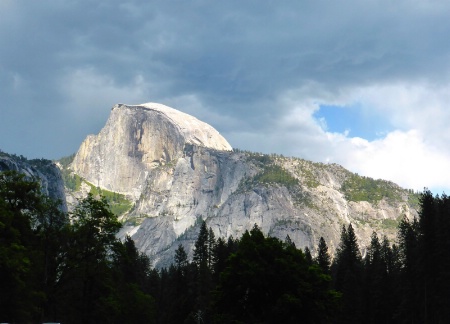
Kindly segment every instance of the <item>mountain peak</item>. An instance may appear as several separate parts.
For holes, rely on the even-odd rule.
[[[76,173],[97,186],[106,189],[131,195],[138,199],[149,170],[179,159],[184,156],[187,145],[191,145],[208,148],[220,151],[231,151],[232,147],[213,127],[185,113],[158,103],[146,103],[137,105],[118,104],[113,107],[107,122],[98,135],[89,135],[82,144],[71,166]]]
[[[175,109],[159,103],[150,102],[136,105],[118,104],[112,108],[114,109],[139,109],[160,114],[178,128],[178,130],[184,138],[186,143],[210,148],[220,150],[231,151],[232,147],[218,131],[208,124],[199,120],[196,118],[190,115]]]

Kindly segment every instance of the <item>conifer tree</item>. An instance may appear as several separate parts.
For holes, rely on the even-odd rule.
[[[308,265],[311,266],[313,263],[313,259],[309,248],[306,246],[304,249],[305,259]]]
[[[213,270],[213,266],[214,252],[216,244],[215,236],[213,231],[212,228],[209,228],[208,235],[208,267],[211,271]]]
[[[341,240],[338,248],[336,252],[336,256],[333,262],[332,270],[335,289],[342,293],[342,313],[339,317],[338,322],[347,323],[359,323],[363,322],[362,314],[363,304],[363,292],[362,288],[363,278],[363,267],[362,260],[357,241],[352,225],[350,223],[346,229],[343,225],[341,235]]]
[[[294,242],[292,240],[288,234],[287,233],[285,240],[284,244],[285,243],[288,246],[296,247]]]
[[[182,244],[180,243],[178,246],[178,247],[175,252],[175,258],[174,256],[175,265],[177,269],[182,270],[186,268],[188,264],[188,257],[186,252]]]
[[[209,307],[210,297],[210,293],[212,286],[212,275],[208,264],[210,257],[208,246],[209,233],[204,220],[201,225],[199,234],[194,246],[194,251],[193,260],[196,266],[196,309],[193,309],[196,315],[199,311],[204,315],[205,319],[208,318],[208,314],[206,313]]]
[[[223,238],[219,238],[214,248],[213,255],[213,271],[215,282],[217,283],[221,272],[225,269],[226,263],[226,261],[230,253],[229,253],[228,249],[227,244]]]
[[[381,247],[377,234],[373,231],[371,238],[371,242],[366,255],[365,260],[365,297],[364,299],[366,303],[365,308],[365,320],[369,323],[378,323],[385,322],[385,308],[384,301],[386,297],[385,295],[386,291],[384,290],[387,279],[387,266],[383,257]]]
[[[317,256],[315,259],[316,264],[318,265],[323,272],[323,273],[328,274],[330,273],[331,259],[330,255],[329,254],[327,245],[323,237],[320,237],[318,247],[318,251]]]
[[[438,267],[435,281],[438,282],[436,294],[437,305],[437,321],[444,323],[450,322],[450,308],[447,306],[450,305],[450,235],[449,237],[450,229],[450,197],[444,194],[443,194],[439,202],[439,207],[438,220],[439,224],[437,230],[437,246],[436,257],[438,260]]]
[[[193,260],[199,269],[203,268],[208,266],[208,258],[209,254],[208,247],[208,232],[205,221],[202,221],[199,234],[195,243],[194,248]]]
[[[419,269],[421,278],[420,283],[420,291],[421,304],[419,308],[424,322],[436,322],[436,313],[435,306],[438,302],[435,298],[437,294],[436,269],[438,269],[438,260],[437,256],[438,250],[438,245],[436,241],[437,237],[437,232],[439,225],[437,212],[440,198],[437,196],[435,199],[429,190],[425,190],[422,194],[420,201],[419,226],[420,235],[419,238],[419,247],[420,267]]]
[[[419,310],[420,301],[419,284],[420,280],[419,263],[419,228],[417,220],[415,219],[411,222],[404,218],[399,225],[398,231],[399,257],[401,265],[401,303],[399,307],[399,317],[406,321],[412,322],[417,321],[421,322],[421,316]]]

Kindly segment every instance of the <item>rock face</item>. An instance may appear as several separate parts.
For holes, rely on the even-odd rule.
[[[384,197],[374,202],[360,201],[349,201],[342,189],[342,185],[355,175],[337,165],[319,164],[295,158],[273,157],[261,164],[255,154],[217,151],[206,148],[195,147],[191,155],[179,158],[176,165],[159,167],[149,172],[146,185],[132,212],[128,215],[129,223],[134,225],[125,228],[132,236],[140,250],[153,257],[156,265],[167,265],[171,263],[176,248],[180,243],[192,254],[192,247],[197,237],[200,220],[205,220],[208,227],[212,228],[216,237],[239,237],[256,224],[267,234],[284,240],[288,234],[296,246],[314,251],[320,237],[324,237],[332,252],[339,243],[342,226],[352,223],[359,240],[363,254],[373,231],[386,235],[393,240],[395,236],[397,222],[404,216],[411,218],[418,214],[410,202],[408,192],[392,183],[381,181],[379,185],[387,185],[395,198]],[[282,177],[269,181],[261,180],[260,174],[268,174],[274,164],[298,181],[297,184],[286,186]]]
[[[67,211],[64,183],[59,170],[57,166],[51,161],[43,159],[31,160],[4,153],[0,153],[0,171],[16,171],[25,175],[30,180],[37,180],[40,184],[42,193],[53,199],[61,202],[60,208],[64,211]]]
[[[72,164],[74,172],[87,179],[93,184],[111,191],[132,195],[135,199],[139,198],[147,177],[148,171],[158,166],[175,161],[184,154],[184,149],[189,146],[202,146],[220,150],[231,150],[231,146],[215,129],[193,117],[163,105],[154,103],[149,103],[135,106],[119,104],[113,107],[106,125],[97,136],[91,135],[83,142]]]
[[[131,235],[139,249],[152,257],[156,266],[164,266],[173,262],[173,252],[181,243],[192,256],[192,249],[202,219],[213,230],[216,237],[239,237],[256,224],[267,234],[283,239],[288,235],[299,248],[309,247],[313,252],[319,239],[323,235],[332,252],[338,245],[342,226],[352,222],[363,250],[370,240],[371,233],[375,230],[392,238],[395,234],[397,221],[402,217],[414,217],[417,213],[410,193],[390,182],[359,177],[337,165],[315,163],[296,158],[232,151],[230,146],[220,134],[210,126],[190,116],[168,107],[156,104],[146,104],[136,106],[118,105],[114,106],[107,124],[97,136],[90,135],[82,144],[71,166],[72,170],[94,185],[113,191],[127,194],[134,202],[134,206],[130,212],[123,216],[124,227],[120,235]],[[364,196],[351,195],[356,190],[366,191]],[[362,189],[361,184],[370,183],[369,189]]]

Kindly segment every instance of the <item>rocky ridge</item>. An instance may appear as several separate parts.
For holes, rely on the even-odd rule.
[[[61,176],[59,169],[56,164],[49,160],[43,159],[35,159],[29,160],[24,157],[5,153],[0,151],[0,172],[7,171],[15,171],[24,174],[27,179],[39,182],[42,193],[57,201],[61,202],[60,207],[62,211],[67,211],[64,181]]]
[[[396,225],[401,217],[411,218],[417,214],[415,195],[390,182],[361,177],[350,172],[338,165],[315,163],[301,159],[232,150],[224,138],[210,126],[188,115],[162,105],[151,103],[131,106],[121,104],[114,106],[105,126],[98,135],[91,135],[84,141],[70,166],[71,170],[91,185],[108,190],[124,194],[132,201],[133,207],[121,217],[125,225],[120,235],[131,235],[138,248],[153,258],[154,265],[161,266],[171,264],[174,250],[181,243],[192,256],[192,248],[198,233],[200,221],[204,219],[217,237],[238,237],[256,224],[267,234],[283,239],[288,235],[299,248],[309,247],[313,252],[320,236],[324,237],[333,252],[338,244],[342,225],[352,222],[363,250],[369,242],[373,230],[393,238],[396,231]]]

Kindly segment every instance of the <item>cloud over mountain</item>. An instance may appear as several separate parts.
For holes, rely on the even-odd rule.
[[[75,152],[87,133],[97,133],[107,118],[111,106],[119,102],[137,103],[151,101],[164,103],[193,115],[217,128],[234,147],[266,152],[274,152],[321,161],[337,162],[362,174],[390,179],[417,190],[427,185],[437,190],[449,188],[450,178],[446,178],[445,169],[450,159],[448,122],[450,118],[447,107],[448,102],[450,45],[448,41],[450,5],[444,2],[376,1],[348,1],[332,3],[323,1],[289,1],[281,3],[249,1],[244,3],[235,1],[207,4],[201,1],[182,2],[128,1],[58,1],[21,2],[4,0],[0,4],[0,94],[2,101],[0,112],[0,149],[29,156],[55,158]],[[355,138],[354,133],[330,129],[332,122],[325,114],[321,122],[313,115],[324,105],[345,109],[356,106],[362,111],[369,111],[374,123],[383,123],[388,128],[375,138]],[[359,121],[358,117],[348,125],[349,130]]]

